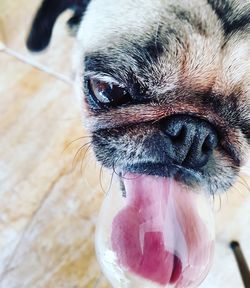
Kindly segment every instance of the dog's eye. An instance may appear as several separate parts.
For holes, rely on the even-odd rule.
[[[88,82],[88,86],[89,92],[94,101],[98,103],[96,104],[107,106],[116,106],[121,105],[127,103],[131,101],[131,97],[129,93],[122,87],[111,83],[109,83],[95,79],[89,79]]]

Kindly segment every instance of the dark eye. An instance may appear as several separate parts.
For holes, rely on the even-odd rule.
[[[131,97],[129,93],[122,87],[111,83],[109,83],[95,79],[89,79],[88,82],[88,86],[89,92],[94,101],[101,106],[118,106],[124,104],[125,104],[131,101]]]

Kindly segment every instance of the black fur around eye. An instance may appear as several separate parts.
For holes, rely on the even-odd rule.
[[[110,83],[109,83],[95,79],[89,79],[88,82],[88,87],[89,93],[95,103],[96,104],[101,107],[115,106],[119,106],[127,103],[131,101],[131,96],[123,87]]]

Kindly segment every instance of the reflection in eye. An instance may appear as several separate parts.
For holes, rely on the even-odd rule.
[[[88,82],[88,86],[89,92],[92,97],[97,104],[104,104],[112,106],[118,106],[124,104],[125,104],[131,101],[131,96],[125,89],[125,88],[115,84],[109,83],[95,79],[89,79]]]

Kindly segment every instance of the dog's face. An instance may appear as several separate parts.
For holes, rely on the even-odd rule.
[[[83,93],[85,115],[92,135],[92,143],[97,158],[104,166],[114,169],[120,173],[131,172],[173,177],[189,185],[201,185],[213,194],[225,191],[234,183],[240,168],[246,159],[250,143],[250,1],[240,0],[194,0],[190,1],[182,0],[92,0],[83,18],[78,34],[78,85]]]

